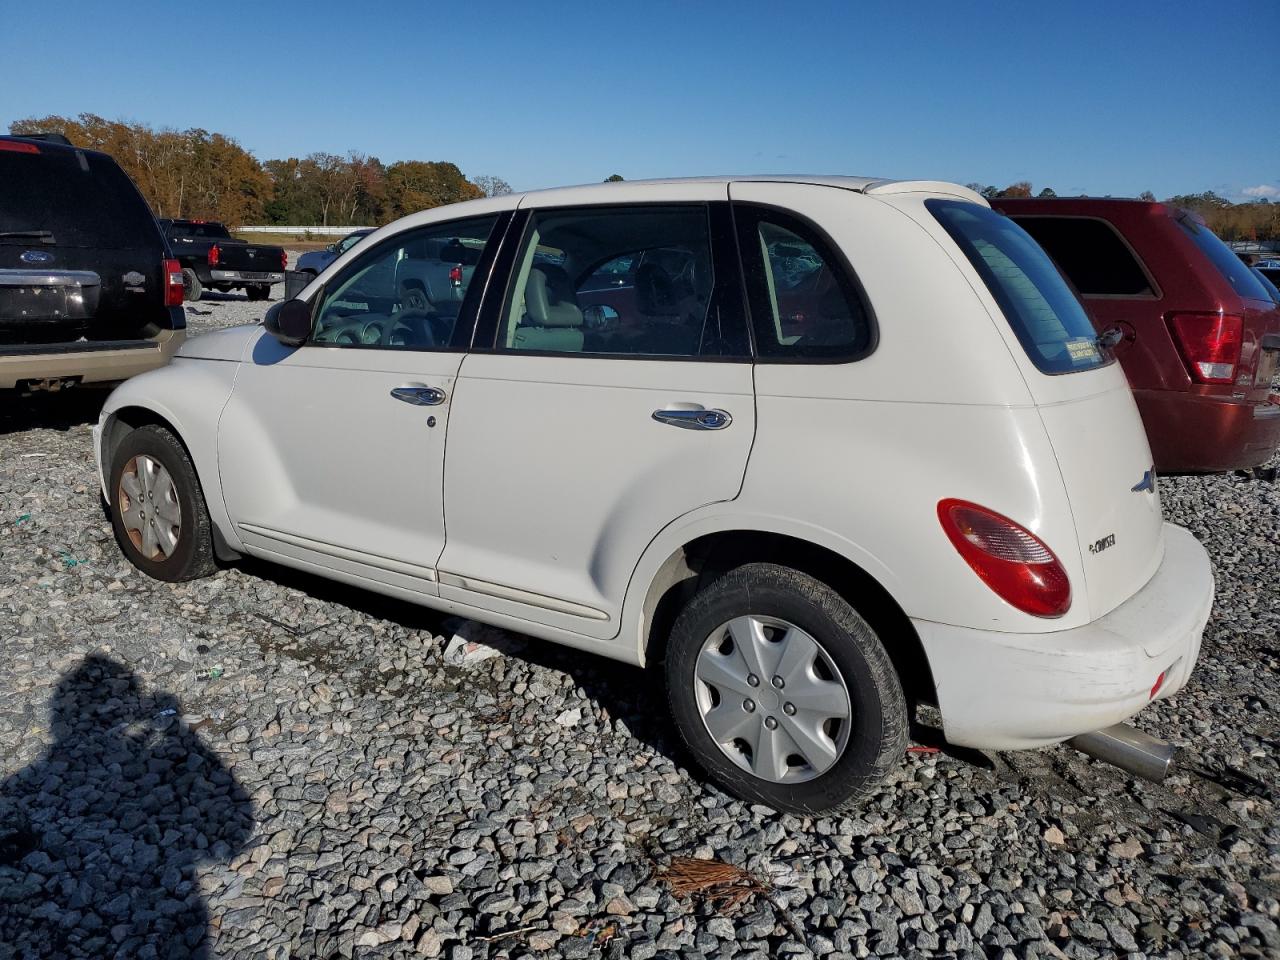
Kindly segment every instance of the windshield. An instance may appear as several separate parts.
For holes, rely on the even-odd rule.
[[[111,158],[90,152],[58,149],[33,153],[0,151],[0,244],[39,243],[64,247],[84,247],[104,249],[158,249],[162,242],[152,213],[130,180]]]
[[[1029,357],[1043,373],[1060,374],[1096,368],[1110,362],[1097,345],[1095,331],[1084,309],[1047,254],[1028,233],[1004,215],[976,203],[934,199],[925,204],[974,266],[1000,307]]]

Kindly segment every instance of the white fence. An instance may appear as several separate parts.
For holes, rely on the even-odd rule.
[[[236,232],[243,233],[259,233],[309,235],[323,237],[340,237],[362,228],[358,226],[313,226],[270,225],[266,226],[243,226],[236,228]]]

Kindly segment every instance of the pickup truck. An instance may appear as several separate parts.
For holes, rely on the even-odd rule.
[[[224,292],[238,288],[243,289],[250,300],[264,300],[269,298],[271,284],[283,282],[288,256],[281,247],[255,244],[232,238],[224,224],[212,221],[180,219],[161,219],[160,223],[171,248],[182,267],[185,299],[197,302],[206,288]]]

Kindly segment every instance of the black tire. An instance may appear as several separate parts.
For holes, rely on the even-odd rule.
[[[183,278],[184,301],[200,301],[203,291],[203,287],[200,280],[193,268],[183,268],[182,272]]]
[[[668,643],[665,670],[669,701],[674,721],[689,749],[711,779],[735,796],[789,813],[815,814],[847,810],[859,804],[903,757],[908,740],[908,712],[901,686],[890,657],[874,631],[850,604],[825,583],[792,569],[770,563],[753,563],[736,568],[700,590],[677,617]],[[821,645],[844,683],[853,706],[845,748],[830,768],[806,781],[777,783],[746,770],[728,757],[708,732],[700,710],[695,685],[695,667],[704,643],[717,629],[735,618],[748,615],[775,619],[799,626]]]
[[[249,300],[254,301],[261,301],[269,299],[270,289],[270,285],[251,285],[245,288]]]
[[[174,582],[194,579],[212,574],[216,570],[210,518],[194,467],[187,452],[175,435],[162,426],[148,424],[126,435],[115,451],[109,481],[111,496],[111,520],[116,539],[127,558],[143,572],[158,580]],[[150,457],[166,470],[172,479],[181,518],[175,546],[168,556],[148,557],[126,529],[123,513],[122,477],[130,463],[140,454]]]

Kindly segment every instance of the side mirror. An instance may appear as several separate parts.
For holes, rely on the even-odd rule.
[[[306,301],[296,298],[274,304],[265,314],[263,322],[264,328],[279,341],[286,346],[295,347],[305,342],[311,332],[312,322],[312,306]]]

